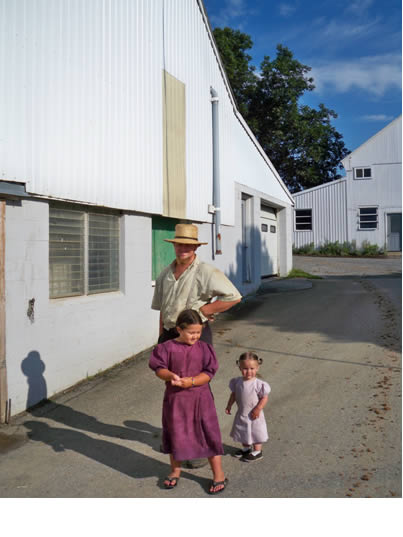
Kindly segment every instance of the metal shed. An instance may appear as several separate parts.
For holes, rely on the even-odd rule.
[[[366,241],[388,251],[401,251],[402,235],[401,225],[402,203],[402,117],[400,116],[393,121],[345,158],[342,163],[346,171],[345,178],[294,194],[295,206],[293,217],[294,246],[298,248],[312,243],[317,247],[327,242],[355,242],[358,248]]]

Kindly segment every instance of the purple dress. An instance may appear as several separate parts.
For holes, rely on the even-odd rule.
[[[195,386],[186,389],[174,386],[167,382],[163,403],[162,423],[163,427],[162,446],[163,453],[172,454],[175,460],[179,461],[210,457],[223,454],[221,435],[213,397],[209,383],[199,386]],[[150,358],[149,366],[152,370],[167,369],[177,374],[181,377],[194,377],[203,372],[212,378],[218,369],[218,364],[213,346],[200,340],[193,345],[182,343],[175,340],[169,340],[155,347]]]

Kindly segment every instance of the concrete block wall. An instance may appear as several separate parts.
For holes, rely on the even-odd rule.
[[[139,352],[155,343],[158,333],[158,313],[150,309],[153,291],[151,283],[151,218],[132,214],[122,215],[122,288],[119,292],[64,298],[53,300],[49,299],[49,206],[47,201],[34,200],[18,202],[7,202],[6,215],[6,354],[9,397],[12,401],[12,414],[16,414],[43,398],[48,397]],[[28,305],[31,299],[35,300],[33,307]]]

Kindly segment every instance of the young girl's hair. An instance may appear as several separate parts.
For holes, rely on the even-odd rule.
[[[186,328],[189,325],[195,325],[193,324],[201,325],[203,324],[202,320],[199,314],[196,310],[188,309],[187,310],[183,310],[179,315],[176,322],[176,326],[177,326],[182,329]]]
[[[250,351],[246,351],[248,352],[243,353],[236,362],[236,363],[239,367],[242,361],[252,360],[255,361],[260,365],[263,363],[263,360],[260,358],[254,353]]]

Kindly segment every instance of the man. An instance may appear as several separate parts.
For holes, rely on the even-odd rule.
[[[163,270],[157,279],[151,308],[160,311],[159,343],[178,337],[175,327],[178,314],[185,309],[193,309],[198,311],[203,321],[203,329],[201,339],[206,342],[212,344],[212,335],[209,321],[213,321],[216,314],[226,311],[239,302],[242,297],[230,280],[218,269],[198,259],[195,252],[199,246],[207,243],[199,242],[197,226],[189,224],[177,224],[175,228],[175,239],[163,239],[174,244],[176,260]]]
[[[164,269],[157,278],[151,309],[160,310],[159,335],[158,344],[179,336],[176,330],[176,320],[180,312],[186,309],[198,310],[203,322],[202,334],[200,339],[212,345],[212,333],[208,322],[214,320],[214,316],[229,309],[240,301],[242,297],[230,280],[218,269],[198,259],[195,252],[199,246],[207,243],[199,242],[197,226],[189,224],[177,224],[175,228],[175,239],[163,239],[174,244],[176,260]],[[191,468],[199,468],[208,464],[206,459],[197,459],[190,461],[183,461]]]

